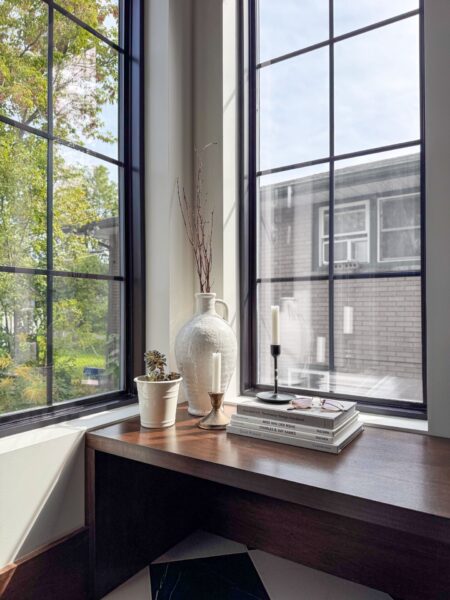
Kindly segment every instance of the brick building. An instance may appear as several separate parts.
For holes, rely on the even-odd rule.
[[[322,164],[317,172],[296,172],[297,177],[275,183],[262,177],[259,196],[259,208],[258,321],[258,378],[261,383],[271,383],[272,368],[268,347],[270,343],[270,304],[280,304],[283,354],[279,365],[282,383],[299,387],[376,397],[422,401],[422,378],[420,240],[420,161],[418,153],[360,164],[336,163],[335,178],[333,307],[329,301],[329,174]],[[329,371],[329,316],[332,309],[334,324],[334,370]]]

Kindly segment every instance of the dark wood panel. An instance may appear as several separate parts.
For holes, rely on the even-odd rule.
[[[88,597],[88,530],[84,528],[51,544],[44,546],[25,556],[16,562],[0,570],[0,597],[5,600],[81,600]]]
[[[435,542],[417,535],[404,533],[400,535],[396,530],[340,516],[217,484],[204,484],[203,495],[209,498],[208,511],[204,512],[203,527],[210,531],[293,561],[381,590],[400,598],[411,600],[447,600],[450,596],[450,543]]]
[[[420,534],[444,541],[450,538],[450,440],[415,434],[377,429],[368,429],[338,456],[217,432],[202,431],[197,426],[197,420],[187,415],[186,406],[178,409],[177,426],[164,430],[149,430],[140,427],[138,419],[133,419],[87,434],[87,446],[123,457],[296,503],[341,515]]]
[[[91,469],[90,473],[95,475],[95,497],[91,494],[90,499],[95,501],[95,509],[89,508],[89,521],[91,532],[91,560],[93,597],[100,598],[123,582],[192,532],[199,525],[197,507],[196,481],[190,477],[102,453],[95,452],[95,471]]]

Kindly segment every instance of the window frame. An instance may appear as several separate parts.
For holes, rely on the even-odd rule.
[[[356,400],[360,410],[380,414],[426,419],[427,407],[426,337],[425,206],[425,182],[424,37],[424,0],[419,0],[419,8],[337,36],[333,32],[333,0],[329,0],[330,16],[329,20],[330,34],[329,39],[258,64],[257,55],[258,34],[257,30],[258,12],[257,0],[239,0],[239,16],[238,20],[239,38],[239,191],[240,198],[239,225],[240,279],[240,390],[242,395],[254,396],[258,391],[270,388],[257,383],[257,288],[260,283],[286,283],[298,281],[329,280],[330,284],[329,304],[333,304],[333,281],[341,279],[367,279],[421,276],[422,350],[422,378],[423,402],[419,403],[381,398],[373,398],[352,396],[351,400]],[[384,151],[406,149],[412,147],[420,147],[421,241],[421,271],[410,269],[368,273],[337,273],[331,267],[329,275],[317,274],[307,277],[259,277],[257,270],[258,255],[257,246],[257,177],[315,165],[328,164],[330,168],[330,214],[333,215],[334,199],[334,163],[341,160],[374,154]],[[338,155],[334,154],[334,84],[334,44],[340,41],[413,16],[419,17],[420,118],[420,139]],[[323,47],[328,47],[330,54],[330,156],[258,172],[257,163],[258,121],[258,69]],[[317,395],[317,391],[284,387],[283,390],[310,395]],[[320,392],[325,397],[348,399],[347,395]],[[329,311],[329,331],[334,331],[334,311]],[[334,341],[331,335],[329,341],[329,356],[334,356]],[[331,239],[335,234],[331,229]],[[334,365],[329,362],[331,371]]]
[[[134,378],[142,373],[144,368],[143,356],[145,348],[145,207],[144,138],[144,0],[119,0],[119,44],[113,42],[72,14],[54,0],[42,0],[48,7],[48,31],[49,39],[47,84],[48,88],[48,120],[52,120],[52,68],[53,16],[56,11],[116,50],[119,55],[119,152],[117,160],[80,146],[60,139],[50,131],[36,129],[0,114],[0,122],[47,140],[50,153],[55,140],[65,146],[112,163],[123,168],[123,176],[119,178],[119,211],[121,223],[120,236],[123,276],[109,275],[95,275],[52,271],[51,265],[46,269],[10,267],[1,267],[2,272],[46,275],[48,282],[55,275],[123,281],[121,297],[121,336],[122,370],[120,391],[108,392],[0,415],[0,437],[13,433],[77,417],[82,415],[127,405],[136,401]],[[47,231],[52,229],[52,169],[47,168]],[[51,299],[47,307],[47,330],[52,326]],[[48,236],[47,255],[52,252],[52,237]],[[47,300],[52,293],[48,285]],[[50,348],[50,363],[52,359]]]

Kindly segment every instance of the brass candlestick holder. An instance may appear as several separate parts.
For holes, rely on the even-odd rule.
[[[197,423],[200,428],[210,430],[224,430],[231,420],[225,413],[223,409],[223,401],[224,393],[217,393],[209,392],[210,400],[211,398],[212,409],[210,413]]]

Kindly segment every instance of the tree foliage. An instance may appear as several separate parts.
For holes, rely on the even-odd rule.
[[[0,122],[0,266],[7,266],[62,270],[93,274],[118,273],[118,203],[117,168],[55,142],[50,155],[47,139]],[[117,387],[117,371],[113,369],[117,356],[117,299],[114,305],[113,284],[105,281],[0,272],[0,413],[46,403],[46,377],[48,360],[46,343],[48,282],[52,283],[53,305],[54,371],[54,398],[62,400],[92,393],[92,389],[82,383],[84,367],[96,367],[116,372],[116,376],[103,379],[103,386]],[[53,86],[53,108],[54,132],[60,138],[96,149],[96,143],[114,149],[117,141],[118,56],[116,50],[54,9]],[[40,0],[0,0],[0,114],[45,132],[48,128],[48,5]],[[111,39],[117,41],[118,6],[116,0],[60,0],[62,6]],[[52,265],[48,264],[47,168],[49,157],[53,160]]]

